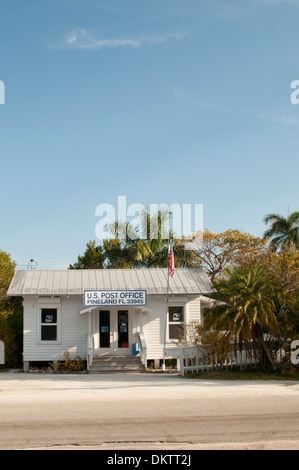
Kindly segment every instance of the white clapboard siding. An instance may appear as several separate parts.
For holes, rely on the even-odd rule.
[[[82,296],[74,296],[69,298],[61,296],[60,301],[60,316],[58,323],[60,341],[51,343],[49,342],[41,342],[39,338],[40,332],[40,307],[46,304],[39,304],[37,297],[26,297],[23,302],[24,310],[24,344],[23,361],[53,361],[65,358],[62,352],[70,352],[70,358],[79,355],[82,359],[86,359],[86,350],[88,325],[87,324],[88,318],[79,314],[82,304]],[[46,305],[55,307],[55,300]]]
[[[149,313],[143,316],[143,330],[147,346],[147,359],[159,359],[163,357],[164,334],[165,312],[165,296],[162,296],[156,297],[148,297],[148,301]]]
[[[146,314],[143,318],[144,324],[143,329],[147,345],[147,355],[148,359],[163,359],[164,340],[166,321],[166,313],[165,296],[160,296],[158,297],[153,297],[149,302],[150,313]],[[201,301],[199,295],[195,298],[191,298],[180,296],[177,300],[174,296],[169,299],[169,305],[185,305],[186,324],[193,321],[201,321],[200,312]],[[168,341],[166,345],[167,347],[171,347],[178,343]]]
[[[200,296],[199,296],[189,302],[186,306],[186,324],[188,325],[186,329],[186,340],[192,342],[194,337],[194,334],[196,334],[196,324],[202,324],[202,301]]]
[[[78,355],[84,360],[86,356],[88,323],[88,315],[79,314],[83,306],[82,295],[71,295],[73,296],[47,297],[25,296],[23,303],[24,307],[24,361],[52,361],[63,359],[63,352],[69,352],[71,357]],[[149,295],[147,313],[142,313],[142,326],[147,346],[147,359],[163,359],[166,311],[165,295]],[[59,342],[41,342],[39,338],[40,332],[40,307],[45,305],[50,307],[59,305],[60,312],[59,325]],[[169,305],[185,305],[185,322],[200,321],[201,300],[199,296],[170,296]],[[130,316],[131,342],[135,341],[135,333],[140,330],[140,314],[131,309]],[[91,316],[91,322],[96,345],[98,341],[98,314],[95,309]],[[174,346],[175,342],[167,342],[166,347]],[[131,346],[127,352],[131,354]]]
[[[188,303],[186,307],[186,323],[199,322],[201,322],[201,297],[199,296],[189,302]]]

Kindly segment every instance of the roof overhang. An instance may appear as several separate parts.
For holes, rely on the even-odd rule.
[[[99,308],[98,306],[91,306],[86,308],[85,308],[81,310],[80,311],[80,315],[82,315],[93,311]]]
[[[44,271],[33,270],[21,271],[17,270],[14,275],[8,290],[7,295],[12,296],[83,296],[85,290],[146,290],[148,295],[207,295],[213,293],[213,288],[209,279],[205,272],[200,268],[176,268],[175,275],[168,280],[168,270],[163,268],[157,269],[154,268],[150,269],[105,269],[83,270],[54,270]]]

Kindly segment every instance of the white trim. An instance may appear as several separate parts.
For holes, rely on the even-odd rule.
[[[88,307],[82,310],[80,310],[80,315],[82,315],[88,313],[89,313],[94,310],[99,309],[99,306],[90,306],[92,307]]]
[[[59,304],[60,306],[61,301],[60,297],[53,297],[55,296],[47,297],[43,297],[39,296],[38,299],[38,304]]]
[[[175,339],[169,338],[169,325],[175,325],[173,324],[180,325],[186,325],[186,303],[181,302],[177,301],[175,305],[172,302],[170,305],[168,301],[167,308],[167,322],[166,329],[167,327],[166,336],[166,343],[178,343],[178,339]],[[182,307],[183,309],[183,321],[181,322],[169,322],[169,307]]]
[[[38,299],[37,308],[37,344],[44,345],[61,344],[61,310],[60,299],[52,299],[52,301],[43,302],[43,299]],[[41,322],[41,313],[42,309],[46,309],[48,308],[57,309],[57,322],[54,324],[57,328],[57,340],[41,340],[41,327],[46,324]],[[54,303],[53,300],[57,300]]]

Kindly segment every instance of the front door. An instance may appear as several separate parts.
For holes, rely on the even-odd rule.
[[[99,343],[100,348],[110,349],[110,311],[100,311],[99,320],[100,320],[99,331]]]
[[[129,342],[128,315],[128,311],[125,311],[121,310],[123,311],[118,311],[118,348],[122,349],[130,347],[129,346]]]
[[[102,355],[104,354],[109,355],[130,355],[130,351],[129,346],[130,346],[129,323],[129,312],[126,310],[99,310],[99,341],[97,354]]]

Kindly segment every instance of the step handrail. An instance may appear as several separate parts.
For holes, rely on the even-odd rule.
[[[90,333],[88,333],[87,338],[87,370],[89,371],[91,365],[92,365],[94,353],[94,344],[93,335]]]
[[[139,348],[140,358],[143,365],[146,366],[147,364],[147,345],[145,337],[143,332],[142,331],[138,331],[137,334]]]

